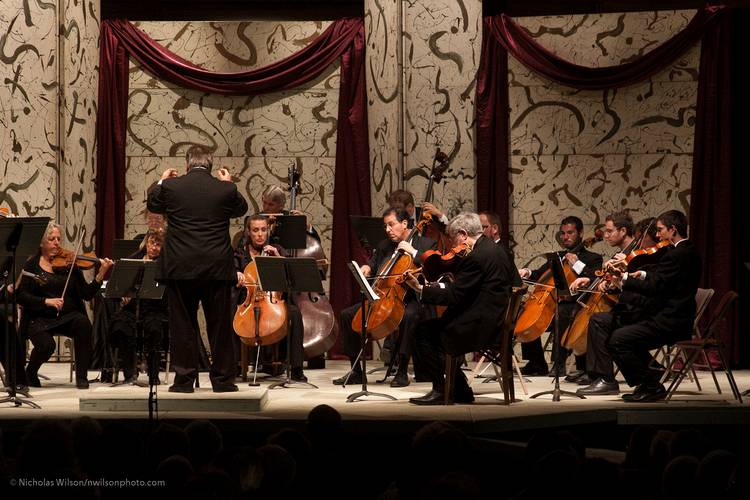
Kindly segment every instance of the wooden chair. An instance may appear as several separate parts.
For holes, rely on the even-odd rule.
[[[514,287],[507,306],[504,319],[499,329],[499,336],[492,346],[479,350],[483,357],[491,362],[503,391],[504,399],[504,404],[509,405],[515,400],[512,369],[512,336],[522,300],[527,291],[527,286],[518,288]],[[457,365],[455,356],[445,355],[445,379],[444,404],[450,404],[453,399],[454,383],[454,376]]]
[[[717,335],[717,328],[725,319],[738,296],[735,291],[728,291],[722,298],[715,311],[714,315],[710,320],[703,336],[701,337],[675,343],[674,347],[676,354],[673,358],[670,369],[673,374],[672,382],[667,390],[665,401],[669,401],[676,392],[680,384],[691,370],[698,357],[702,355],[707,359],[707,351],[715,349],[718,354],[722,368],[726,374],[729,385],[734,397],[741,404],[742,398],[731,369],[724,356],[721,343]],[[713,369],[709,363],[712,375],[719,395],[721,391]],[[679,358],[683,358],[683,366],[678,370],[673,368]]]

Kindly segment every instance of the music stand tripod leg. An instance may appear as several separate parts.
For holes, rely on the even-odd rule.
[[[351,394],[347,397],[346,402],[356,402],[360,397],[371,396],[383,397],[384,398],[395,401],[396,398],[387,394],[372,392],[367,389],[366,364],[366,359],[365,352],[367,344],[370,338],[367,332],[368,315],[367,314],[367,300],[365,294],[361,292],[362,302],[361,306],[362,316],[362,322],[361,333],[362,341],[360,353],[358,357],[361,363],[362,383],[362,387],[360,391]]]

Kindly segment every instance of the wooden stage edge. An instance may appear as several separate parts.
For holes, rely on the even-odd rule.
[[[404,388],[392,388],[386,384],[376,384],[375,380],[382,377],[382,372],[370,375],[369,390],[396,396],[396,402],[372,397],[352,403],[346,403],[346,396],[359,390],[361,386],[333,386],[331,380],[343,374],[348,366],[348,362],[330,361],[324,370],[306,370],[306,375],[318,388],[295,386],[291,388],[269,389],[270,382],[262,381],[261,386],[254,388],[238,381],[239,393],[213,394],[206,374],[201,373],[201,387],[193,394],[168,393],[164,384],[157,388],[158,419],[180,421],[200,418],[228,421],[252,421],[253,431],[273,431],[285,426],[303,426],[310,410],[320,404],[330,405],[340,412],[347,430],[372,433],[413,432],[427,423],[437,420],[448,421],[474,435],[596,424],[629,426],[634,425],[750,425],[750,396],[740,404],[733,400],[723,373],[717,374],[723,394],[717,393],[709,372],[698,372],[703,391],[698,392],[694,383],[686,381],[672,401],[644,404],[624,403],[618,396],[599,396],[580,400],[565,396],[558,402],[552,402],[550,395],[530,400],[529,395],[552,389],[552,379],[548,377],[527,378],[528,395],[523,394],[520,384],[516,381],[517,402],[509,406],[502,404],[502,393],[497,383],[483,383],[477,378],[473,384],[476,397],[475,404],[425,407],[410,404],[407,399],[427,393],[431,384],[414,383]],[[32,409],[26,406],[15,407],[10,403],[0,404],[0,425],[22,424],[36,418],[74,418],[85,415],[100,419],[147,420],[148,388],[133,386],[112,387],[94,382],[89,390],[79,391],[68,380],[68,364],[50,364],[43,365],[41,373],[49,378],[44,387],[31,390],[31,399],[42,409]],[[741,391],[750,388],[750,370],[734,372]],[[562,382],[561,389],[573,391],[579,386]],[[621,381],[621,390],[627,391],[627,386]]]

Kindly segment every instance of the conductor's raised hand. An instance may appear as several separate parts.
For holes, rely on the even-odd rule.
[[[227,169],[223,167],[218,170],[217,174],[217,178],[222,181],[226,181],[230,182],[232,181],[232,177],[228,169]]]
[[[163,172],[161,176],[161,180],[164,180],[170,178],[176,177],[179,175],[177,169],[173,168],[168,168]]]

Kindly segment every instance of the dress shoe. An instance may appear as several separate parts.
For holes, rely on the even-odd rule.
[[[410,397],[409,402],[418,405],[444,405],[444,393],[437,391],[433,390],[423,396],[411,398]]]
[[[221,393],[236,392],[239,390],[238,386],[235,384],[221,384],[223,385],[219,385],[213,386],[213,392],[217,393]]]
[[[473,392],[470,387],[463,390],[455,391],[453,401],[459,404],[468,404],[473,403],[475,399]]]
[[[76,388],[82,390],[89,389],[89,383],[87,379],[77,379],[76,382]]]
[[[580,377],[575,380],[575,383],[579,385],[590,385],[596,380],[591,378],[588,374],[584,374],[584,375]]]
[[[602,378],[598,378],[595,382],[585,387],[579,388],[576,392],[576,394],[587,396],[590,395],[615,395],[619,394],[619,385],[616,381],[612,382],[608,382]]]
[[[179,393],[193,393],[195,388],[191,385],[173,385],[168,388],[168,392]]]
[[[126,377],[122,383],[124,385],[137,385],[137,375],[134,375]]]
[[[295,382],[298,382],[307,383],[308,381],[307,377],[304,374],[302,368],[293,368],[291,371],[290,375],[290,379]]]
[[[581,377],[585,376],[585,371],[581,370],[575,370],[567,375],[564,380],[571,383],[576,383]]]
[[[34,373],[26,372],[26,376],[28,383],[29,386],[38,388],[42,387],[40,380],[37,374],[38,373]]]
[[[333,380],[332,383],[335,385],[355,385],[363,383],[363,376],[361,372],[352,372],[350,377],[348,373],[343,376]]]
[[[410,381],[407,373],[397,373],[393,379],[390,384],[391,387],[405,387],[409,385]]]
[[[546,364],[538,364],[530,362],[520,369],[520,370],[523,375],[532,376],[543,376],[548,374],[549,370]]]
[[[636,389],[632,394],[626,394],[621,398],[626,402],[654,402],[659,401],[665,398],[667,394],[667,392],[663,385],[658,383],[656,384],[650,385],[643,384]]]

